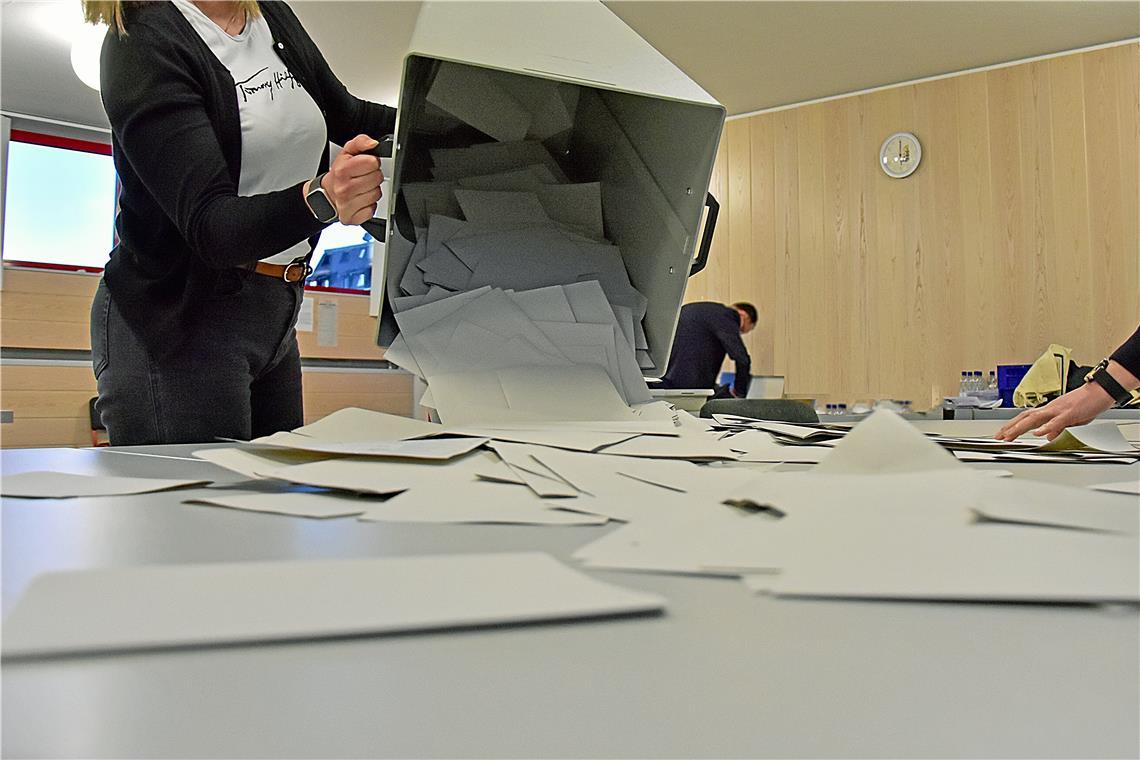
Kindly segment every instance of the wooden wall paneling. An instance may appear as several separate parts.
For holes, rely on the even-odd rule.
[[[306,393],[304,404],[304,418],[307,423],[324,417],[336,411],[349,407],[357,407],[407,417],[411,412],[412,399],[410,393],[388,393],[363,395],[359,393]]]
[[[8,363],[0,363],[0,399],[9,391],[23,391],[43,389],[69,391],[86,391],[89,397],[95,395],[96,384],[92,368],[88,366],[70,365],[59,366],[51,365],[16,365]]]
[[[76,322],[88,323],[92,300],[92,296],[78,295],[44,294],[5,290],[0,305],[0,318],[6,322],[11,321]]]
[[[0,408],[14,412],[14,422],[0,425],[0,447],[60,446],[90,446],[90,430],[89,401],[96,393],[94,376],[90,367],[73,365],[49,366],[2,364],[0,368]]]
[[[1051,85],[1050,105],[1053,145],[1052,153],[1054,188],[1052,212],[1058,252],[1052,297],[1057,309],[1066,316],[1056,327],[1056,336],[1049,341],[1071,346],[1091,346],[1094,342],[1093,294],[1089,229],[1089,191],[1087,174],[1083,66],[1080,56],[1064,56],[1047,61]]]
[[[924,376],[924,386],[917,389],[916,396],[925,390],[920,400],[937,402],[940,398],[957,393],[960,369],[957,363],[962,352],[962,331],[956,330],[956,320],[964,316],[964,293],[959,284],[963,281],[961,210],[959,176],[958,81],[947,79],[916,90],[917,125],[921,125],[924,134],[918,136],[931,150],[924,151],[923,162],[915,176],[922,201],[920,211],[920,236],[926,304],[924,314],[927,325]]]
[[[0,445],[7,447],[52,446],[90,446],[89,400],[96,394],[96,384],[91,370],[88,366],[0,364],[0,407],[14,412],[15,423],[0,425]],[[412,379],[410,374],[399,372],[324,371],[308,368],[302,374],[306,421],[312,421],[349,405],[402,415],[410,414],[412,405]]]
[[[835,280],[829,276],[824,245],[825,207],[824,201],[823,110],[819,105],[792,110],[796,119],[798,183],[799,251],[800,278],[797,288],[790,293],[802,327],[800,344],[798,373],[814,388],[819,388],[809,379],[825,376],[831,347],[827,329],[829,315],[836,288]]]
[[[878,359],[882,345],[882,331],[877,329],[874,317],[878,308],[875,286],[879,235],[877,224],[877,196],[873,188],[882,172],[878,165],[878,147],[883,138],[869,121],[868,101],[857,97],[846,104],[850,126],[847,149],[852,183],[849,193],[852,219],[857,219],[857,225],[853,227],[852,247],[857,274],[852,278],[856,310],[851,316],[851,321],[860,323],[853,328],[849,359],[855,376],[859,379],[852,391],[859,396],[876,397],[882,379]]]
[[[986,360],[997,355],[996,337],[1006,323],[1006,309],[996,302],[995,294],[1001,281],[995,263],[993,235],[994,203],[992,193],[988,107],[989,97],[987,75],[980,73],[957,78],[958,182],[961,208],[958,222],[961,233],[961,250],[956,255],[962,262],[965,277],[956,284],[962,295],[962,311],[951,315],[949,329],[958,335],[955,374],[951,379],[951,391],[956,390],[960,371],[986,365]]]
[[[872,318],[873,329],[879,332],[877,355],[867,357],[874,363],[873,387],[877,397],[901,398],[904,373],[898,354],[905,325],[905,275],[902,268],[904,254],[903,217],[906,213],[904,189],[900,181],[887,177],[880,169],[871,174],[868,192],[874,193],[876,200],[875,216],[876,242],[870,276],[870,295],[875,306]],[[892,133],[907,128],[903,121],[902,100],[898,90],[888,90],[868,96],[867,106],[869,133],[872,137],[871,144],[863,147],[876,158],[882,141]],[[832,392],[841,395],[844,390],[836,388]]]
[[[724,303],[729,304],[741,301],[755,302],[755,257],[752,237],[751,156],[751,145],[748,122],[743,120],[727,123],[725,133],[728,150],[728,189],[729,207],[740,210],[729,217],[729,246],[728,253],[730,285]],[[742,337],[751,354],[755,353],[749,335]]]
[[[77,296],[86,298],[89,306],[100,279],[100,275],[87,273],[76,273],[30,269],[6,268],[3,280],[3,291],[5,295],[16,292],[26,293]]]
[[[1083,55],[1089,190],[1090,228],[1094,339],[1102,348],[1097,354],[1108,353],[1113,337],[1121,333],[1120,324],[1124,316],[1124,301],[1119,279],[1124,255],[1123,210],[1120,143],[1120,125],[1117,114],[1118,96],[1113,50],[1101,50]]]
[[[818,309],[821,318],[821,366],[818,372],[836,387],[852,388],[850,347],[854,345],[850,318],[856,284],[853,278],[848,195],[851,184],[847,148],[847,131],[849,126],[845,115],[849,105],[843,101],[833,101],[820,106],[822,129],[819,151],[822,161],[821,219],[822,223],[821,260],[823,281],[831,284],[832,296],[826,308]]]
[[[712,193],[721,207],[721,212],[727,215],[727,199],[718,195],[719,181],[719,176],[723,169],[726,162],[727,150],[722,136],[710,178],[708,192]],[[709,291],[707,283],[710,275],[707,265],[704,271],[687,279],[683,302],[690,302],[706,300],[705,294]],[[723,217],[718,217],[718,221],[714,231],[712,248],[710,250],[710,263],[712,257],[719,249],[719,242],[724,233],[723,228]]]
[[[99,275],[13,268],[4,271],[3,288],[0,297],[0,344],[7,347],[70,350],[90,350],[89,326],[91,302],[100,279]],[[319,345],[317,332],[298,332],[298,340],[302,356],[314,358],[381,359],[384,352],[375,345],[376,318],[368,315],[368,297],[343,294],[311,292],[306,297],[337,303],[337,345],[328,347]]]
[[[995,292],[996,318],[1004,321],[1004,328],[996,332],[999,340],[998,350],[1006,355],[1015,355],[1023,351],[1028,343],[1028,316],[1025,305],[1029,300],[1026,294],[1027,267],[1024,261],[1026,248],[1023,232],[1024,202],[1020,178],[1021,162],[1020,118],[1018,104],[1020,74],[1017,67],[989,71],[988,80],[991,177],[994,220],[992,230],[994,258],[990,274],[1008,285],[1003,292]]]
[[[715,176],[715,188],[712,192],[721,204],[721,208],[707,269],[705,300],[726,300],[730,291],[731,273],[730,255],[732,231],[732,217],[746,212],[733,208],[730,202],[730,178],[733,168],[728,141],[722,137],[720,153],[722,158]]]
[[[303,386],[305,393],[410,393],[412,388],[412,377],[410,373],[399,371],[361,371],[357,370],[329,371],[325,368],[303,368],[302,374]]]
[[[14,390],[4,389],[0,396],[4,409],[16,411],[23,418],[89,418],[89,400],[95,395],[95,391],[42,389],[31,390]]]
[[[3,320],[2,331],[2,338],[4,347],[23,348],[46,348],[64,350],[90,350],[90,338],[89,321],[83,323],[73,322],[51,322],[50,321],[14,320]]]
[[[306,422],[318,419],[346,407],[357,407],[406,416],[412,412],[412,375],[404,372],[364,372],[348,370],[343,372],[310,369],[303,369],[302,376]]]
[[[1030,269],[1026,273],[1025,312],[1028,316],[1026,339],[1028,345],[1044,346],[1056,339],[1058,323],[1063,321],[1054,296],[1057,252],[1056,245],[1056,227],[1053,212],[1052,132],[1051,91],[1049,69],[1045,61],[1018,67],[1022,75],[1017,83],[1021,89],[1018,99],[1020,105],[1021,165],[1022,196],[1025,206],[1022,219],[1025,250],[1024,262]]]
[[[759,316],[758,324],[751,336],[749,346],[753,363],[753,371],[757,374],[776,374],[775,367],[782,363],[786,333],[784,322],[775,318],[780,270],[775,266],[776,250],[774,221],[773,136],[771,120],[748,119],[750,144],[751,250],[753,293]]]
[[[956,390],[960,371],[1033,361],[1051,340],[1074,346],[1079,360],[1091,361],[1126,338],[1140,317],[1140,45],[1130,44],[749,117],[750,193],[729,193],[731,268],[705,280],[704,299],[731,300],[754,284],[772,324],[770,336],[759,330],[752,344],[758,355],[771,340],[771,371],[787,375],[787,389],[848,401],[869,397],[910,398],[920,407]],[[878,147],[888,134],[911,130],[924,142],[924,163],[910,179],[890,180],[877,167]],[[717,162],[739,188],[740,148],[733,121]],[[753,271],[740,261],[742,215],[747,216]]]
[[[1114,60],[1113,67],[1117,74],[1117,93],[1121,179],[1123,254],[1118,279],[1122,284],[1133,283],[1135,287],[1123,287],[1120,291],[1123,297],[1120,318],[1125,325],[1117,331],[1120,341],[1127,337],[1130,324],[1140,322],[1140,44],[1113,48]],[[1113,347],[1118,344],[1109,336]]]
[[[4,424],[0,431],[0,447],[7,448],[60,447],[78,447],[91,445],[89,416],[82,417],[58,418],[18,418],[12,423]]]
[[[933,337],[928,328],[927,287],[924,277],[924,253],[920,245],[921,211],[924,202],[921,182],[914,175],[896,185],[900,191],[900,200],[903,212],[899,220],[902,227],[901,266],[905,315],[894,358],[902,369],[900,381],[902,396],[923,407],[929,397],[929,386],[925,380],[927,357],[934,348]],[[898,89],[903,124],[920,126],[917,121],[916,87],[911,86]]]
[[[9,347],[90,350],[89,326],[90,306],[100,277],[93,275],[13,269],[5,269],[2,289],[0,296],[0,344]]]
[[[808,387],[800,371],[801,354],[811,347],[803,344],[808,338],[799,317],[802,306],[799,302],[800,262],[799,216],[797,207],[799,194],[798,149],[795,114],[792,110],[773,113],[774,158],[773,162],[775,257],[774,267],[778,270],[777,280],[782,289],[777,293],[778,309],[773,311],[773,317],[782,320],[788,337],[784,343],[783,363],[774,365],[775,374],[786,376],[785,390],[797,393],[814,393],[820,390]]]

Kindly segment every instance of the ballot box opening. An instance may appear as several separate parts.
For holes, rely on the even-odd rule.
[[[412,54],[406,60],[398,126],[386,262],[385,297],[378,342],[387,347],[398,331],[392,310],[447,291],[459,293],[485,285],[519,290],[597,278],[617,311],[630,310],[636,323],[637,359],[646,376],[663,374],[694,251],[702,228],[705,197],[724,120],[723,107],[622,91],[604,82],[570,81],[538,71],[508,71]],[[473,227],[492,236],[472,243]]]

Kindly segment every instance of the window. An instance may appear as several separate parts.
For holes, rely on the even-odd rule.
[[[117,180],[109,145],[12,130],[8,148],[3,263],[58,269],[101,271],[115,242]],[[311,258],[314,271],[305,286],[366,293],[371,285],[372,261],[372,237],[360,227],[334,224],[324,230]]]
[[[358,226],[348,226],[336,223],[324,230],[312,256],[313,272],[306,286],[361,292],[367,292],[371,284],[372,262],[372,236]]]
[[[102,270],[114,243],[114,219],[117,182],[109,145],[47,136],[13,130],[8,147],[3,256],[5,262],[68,269]]]

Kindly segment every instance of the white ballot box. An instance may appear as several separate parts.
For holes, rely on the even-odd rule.
[[[400,330],[395,313],[485,286],[520,291],[597,279],[632,345],[643,374],[659,377],[666,365],[687,278],[704,266],[715,222],[716,203],[707,192],[726,110],[601,3],[424,2],[404,65],[398,111],[384,278],[384,302],[377,343],[388,347]]]

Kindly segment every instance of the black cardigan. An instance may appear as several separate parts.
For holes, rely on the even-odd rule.
[[[1124,342],[1110,357],[1119,363],[1133,375],[1140,378],[1140,327],[1138,327],[1131,337]]]
[[[112,149],[121,187],[116,225],[118,238],[103,276],[116,306],[150,350],[158,356],[177,349],[183,335],[195,322],[199,300],[209,297],[223,270],[245,267],[319,233],[323,226],[314,218],[302,196],[303,183],[282,190],[246,197],[236,195],[241,162],[241,133],[236,88],[233,78],[179,11],[169,2],[129,3],[125,37],[109,31],[101,55],[102,98],[112,129]],[[345,90],[287,4],[263,0],[259,4],[273,36],[276,53],[317,104],[324,116],[329,140],[341,145],[361,132],[376,137],[393,132],[396,109],[356,99]],[[329,167],[327,150],[320,160],[321,172]]]

